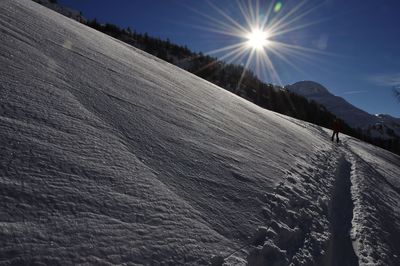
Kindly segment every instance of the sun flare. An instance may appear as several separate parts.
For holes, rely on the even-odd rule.
[[[207,52],[207,54],[218,56],[219,60],[222,60],[229,64],[235,62],[243,66],[242,74],[237,86],[237,91],[240,87],[245,73],[248,69],[255,70],[255,74],[262,79],[284,86],[275,67],[279,61],[283,65],[287,65],[304,74],[304,70],[296,66],[295,60],[308,60],[314,55],[319,55],[324,54],[324,49],[316,49],[309,47],[302,46],[301,35],[291,33],[310,26],[317,22],[307,21],[307,16],[322,5],[314,5],[308,4],[308,1],[298,1],[298,3],[286,4],[278,0],[268,4],[266,1],[256,0],[241,1],[237,0],[236,3],[239,16],[233,16],[231,11],[218,6],[211,1],[206,1],[216,14],[203,13],[197,10],[191,9],[206,19],[207,26],[195,25],[195,27],[227,37],[228,40],[236,40],[220,48]],[[204,66],[201,69],[209,68],[220,61],[216,60],[211,63]]]
[[[247,42],[248,46],[254,49],[261,49],[269,45],[270,44],[270,40],[268,38],[270,37],[268,32],[258,29],[254,29],[245,37],[248,39]]]

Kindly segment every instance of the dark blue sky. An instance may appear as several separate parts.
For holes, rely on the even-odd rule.
[[[392,87],[400,85],[400,0],[361,0],[357,1],[333,0],[309,1],[300,10],[289,18],[293,18],[311,10],[312,11],[286,28],[291,28],[306,24],[312,25],[279,35],[276,40],[308,49],[301,57],[288,54],[284,55],[296,68],[286,63],[277,56],[270,56],[283,85],[302,80],[312,80],[320,83],[326,87],[334,94],[342,97],[358,107],[372,113],[386,113],[400,118],[400,104],[393,96]],[[186,45],[194,51],[208,52],[235,43],[238,39],[198,28],[217,28],[216,23],[199,14],[195,10],[227,23],[229,22],[204,0],[152,0],[144,1],[120,0],[116,1],[106,0],[59,0],[60,4],[83,12],[84,17],[91,19],[95,17],[101,22],[110,22],[123,27],[129,26],[139,32],[148,32],[151,36],[167,38],[176,43]],[[231,0],[215,0],[210,2],[221,8],[241,24],[245,24],[236,2]],[[301,0],[281,1],[282,9],[273,15],[277,18],[285,17]],[[260,0],[260,16],[265,15],[272,2]]]

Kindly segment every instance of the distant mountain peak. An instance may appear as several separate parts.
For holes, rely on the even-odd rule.
[[[306,96],[311,95],[331,95],[327,88],[326,88],[322,85],[316,82],[312,81],[300,81],[286,87],[289,89],[289,90],[298,94]]]
[[[362,129],[367,132],[372,136],[376,137],[391,138],[395,136],[400,136],[400,119],[391,116],[386,114],[370,114],[354,106],[342,98],[334,95],[329,92],[327,88],[316,82],[312,81],[301,81],[285,87],[285,88],[294,93],[300,94],[309,100],[313,100],[324,106],[335,115],[346,122],[350,127]],[[379,132],[375,129],[376,125],[383,125],[393,132],[388,135],[387,130]]]

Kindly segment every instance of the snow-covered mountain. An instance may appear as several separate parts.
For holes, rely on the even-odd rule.
[[[344,135],[340,145],[331,142],[329,130],[263,109],[189,73],[32,2],[25,0],[1,0],[0,5],[0,237],[0,264],[99,265],[119,264],[136,265],[208,265],[214,255],[214,264],[237,265],[347,265],[400,265],[400,237],[400,157]]]
[[[284,87],[292,92],[299,94],[310,100],[313,100],[323,105],[331,112],[346,122],[350,126],[354,128],[360,128],[367,132],[374,137],[379,137],[390,138],[394,137],[393,133],[398,136],[400,136],[400,120],[386,115],[372,115],[354,106],[342,98],[332,94],[324,87],[322,85],[312,81],[301,81]]]

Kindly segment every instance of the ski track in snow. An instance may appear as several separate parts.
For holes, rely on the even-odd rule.
[[[332,196],[332,199],[330,209],[330,219],[332,238],[331,236],[331,241],[328,247],[329,261],[329,265],[339,266],[342,265],[358,265],[358,259],[355,254],[349,232],[350,232],[353,213],[353,203],[351,197],[351,184],[350,177],[351,165],[343,156],[340,160]]]
[[[342,251],[354,260],[356,254],[360,265],[399,265],[400,209],[399,157],[343,135],[341,145],[329,142],[329,131],[314,125],[262,109],[189,73],[29,1],[2,0],[0,4],[0,98],[0,203],[0,264],[58,264],[207,265],[214,254],[226,258],[225,265],[288,265],[338,265],[332,246],[347,243]],[[346,215],[341,218],[336,210],[342,206],[347,208]],[[345,235],[351,229],[350,238]]]

